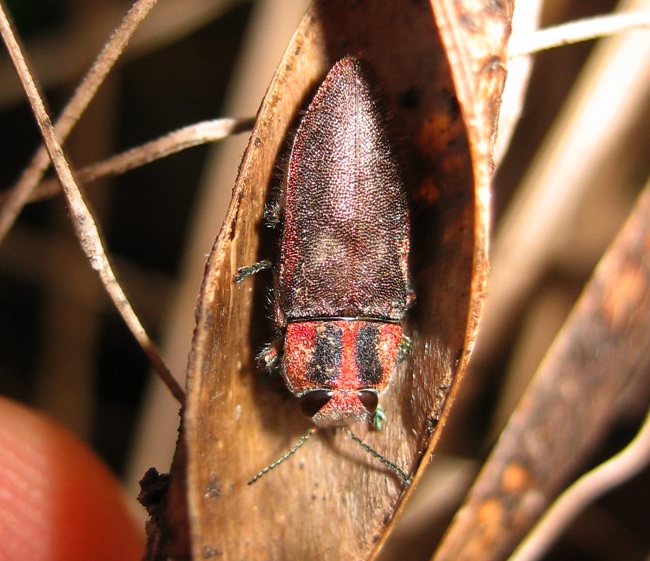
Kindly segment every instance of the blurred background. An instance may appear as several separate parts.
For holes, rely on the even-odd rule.
[[[178,425],[178,407],[151,373],[146,358],[117,314],[78,246],[61,197],[28,205],[0,247],[0,393],[47,412],[87,441],[123,480],[135,498],[138,479],[151,464],[164,472],[169,467]],[[493,258],[494,278],[505,281],[495,289],[492,285],[475,357],[434,463],[385,558],[409,544],[410,559],[428,559],[511,411],[605,249],[623,223],[650,171],[648,80],[635,109],[601,152],[571,213],[549,237],[538,240],[545,256],[531,281],[509,302],[498,296],[516,274]],[[160,0],[65,144],[73,165],[82,167],[186,125],[212,118],[253,116],[307,2],[295,0]],[[247,137],[245,133],[216,145],[193,148],[117,177],[88,184],[85,191],[101,225],[117,274],[138,315],[178,379],[183,377],[194,324],[194,308],[205,260],[220,227]],[[131,3],[115,0],[10,0],[6,2],[46,95],[52,116],[59,113],[95,56]],[[572,118],[561,111],[595,44],[584,43],[537,54],[521,118],[504,159],[496,173],[492,198],[495,248],[501,235],[513,235],[501,220],[537,165],[551,127],[570,126]],[[589,509],[549,555],[548,559],[647,559],[650,549],[647,520],[650,503],[650,469]],[[0,55],[0,189],[5,190],[15,183],[39,144],[38,131],[4,49]],[[634,435],[648,405],[650,386],[647,372],[594,457],[586,458],[584,468],[597,464],[619,450]],[[543,6],[542,27],[614,10],[615,1],[549,0]],[[524,218],[529,221],[543,220],[552,209],[544,207]],[[576,161],[590,157],[576,145]]]

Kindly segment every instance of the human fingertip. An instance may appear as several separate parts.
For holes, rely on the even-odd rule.
[[[93,452],[73,434],[47,417],[15,402],[0,397],[0,519],[0,559],[11,561],[61,561],[66,560],[125,561],[141,559],[144,548],[144,535],[128,506],[124,493],[117,479]]]

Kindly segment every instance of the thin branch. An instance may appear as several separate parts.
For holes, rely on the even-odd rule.
[[[116,278],[103,248],[98,229],[93,217],[85,203],[66,160],[55,131],[33,78],[6,16],[4,6],[0,0],[0,31],[28,98],[44,140],[47,151],[61,182],[77,237],[93,269],[97,271],[106,290],[160,377],[167,385],[174,396],[182,405],[185,397],[183,390],[166,367],[155,346],[145,331]]]
[[[75,172],[76,179],[79,184],[86,184],[101,178],[118,175],[178,152],[193,147],[223,139],[237,133],[251,130],[255,118],[241,119],[231,119],[225,118],[202,122],[184,127],[154,140],[80,169]],[[27,202],[33,202],[51,198],[61,193],[61,187],[57,178],[43,180],[32,192]],[[4,203],[8,196],[0,195],[0,205]]]
[[[609,156],[623,145],[631,129],[642,115],[650,87],[650,33],[622,35],[614,41],[599,45],[590,58],[564,104],[562,111],[528,169],[515,197],[500,222],[491,251],[492,268],[489,283],[489,293],[481,326],[481,335],[472,358],[476,366],[482,364],[493,352],[512,325],[510,320],[517,315],[513,312],[530,292],[572,228],[576,211],[588,198],[595,183],[593,179]],[[650,0],[644,0],[644,5],[650,8]]]
[[[64,26],[30,38],[28,45],[31,60],[42,87],[46,91],[71,82],[83,75],[105,42],[104,38],[110,36],[124,15],[125,7],[132,2],[94,2],[82,7],[80,3],[75,9],[81,16],[82,25]],[[138,28],[138,32],[129,42],[129,48],[123,52],[120,58],[122,62],[136,60],[178,42],[210,24],[245,0],[162,0],[158,0],[155,9]],[[23,99],[24,94],[20,84],[8,79],[13,76],[14,70],[9,60],[0,59],[0,111]]]
[[[625,449],[581,477],[561,495],[509,559],[509,561],[535,561],[541,558],[577,516],[599,497],[632,478],[650,463],[650,409],[642,427],[636,436]]]
[[[632,12],[607,15],[584,19],[543,29],[531,34],[520,36],[513,35],[509,44],[508,53],[509,58],[519,57],[554,48],[618,34],[623,32],[650,27],[650,10],[641,10]]]
[[[156,0],[137,0],[126,15],[120,25],[103,48],[60,116],[55,125],[57,137],[63,143],[102,83],[139,25],[156,3]],[[29,165],[23,172],[20,178],[13,188],[0,213],[0,244],[6,236],[29,197],[49,166],[50,160],[45,147],[40,146]],[[9,23],[3,6],[3,19],[10,33]],[[17,44],[14,35],[10,34],[12,42]]]
[[[436,561],[476,559],[476,551],[484,561],[503,559],[505,553],[516,546],[538,519],[546,505],[557,496],[610,427],[617,400],[636,379],[650,368],[650,270],[648,243],[650,233],[650,179],[631,215],[602,259],[567,321],[553,343],[480,473],[462,508],[449,529],[435,557]]]

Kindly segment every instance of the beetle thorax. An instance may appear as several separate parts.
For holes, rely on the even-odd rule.
[[[377,406],[379,394],[387,387],[399,356],[402,328],[398,323],[353,318],[349,319],[326,318],[291,323],[287,325],[284,347],[284,376],[288,387],[299,399],[304,413],[308,415],[316,425],[321,427],[342,426],[355,422],[367,420],[373,416]]]

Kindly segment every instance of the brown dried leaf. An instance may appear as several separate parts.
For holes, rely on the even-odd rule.
[[[375,449],[412,474],[434,447],[428,443],[445,414],[464,370],[474,338],[486,276],[487,215],[486,196],[491,167],[489,155],[503,75],[502,51],[508,25],[502,22],[500,42],[469,44],[465,52],[449,57],[464,64],[453,73],[459,87],[458,96],[431,8],[425,2],[351,2],[341,0],[316,2],[302,21],[268,91],[244,159],[227,217],[208,262],[197,312],[197,326],[189,368],[188,403],[183,420],[186,453],[190,551],[192,559],[218,554],[224,558],[270,559],[367,559],[383,536],[404,493],[401,482],[342,433],[319,432],[299,453],[251,487],[245,484],[255,473],[287,451],[310,426],[299,414],[294,400],[277,382],[263,384],[254,359],[259,347],[273,337],[264,300],[266,279],[235,284],[236,269],[270,256],[272,244],[260,242],[264,205],[297,115],[333,62],[347,54],[362,54],[374,65],[394,109],[397,133],[408,159],[413,206],[412,274],[417,300],[405,326],[413,341],[412,351],[381,401],[388,419],[382,432],[354,428]],[[447,12],[435,14],[443,24],[443,37],[455,36]],[[182,462],[176,462],[174,494],[183,486]],[[472,34],[482,35],[481,20],[470,21]],[[494,21],[507,22],[508,13],[499,10]],[[453,38],[442,41],[450,48],[460,48]]]

